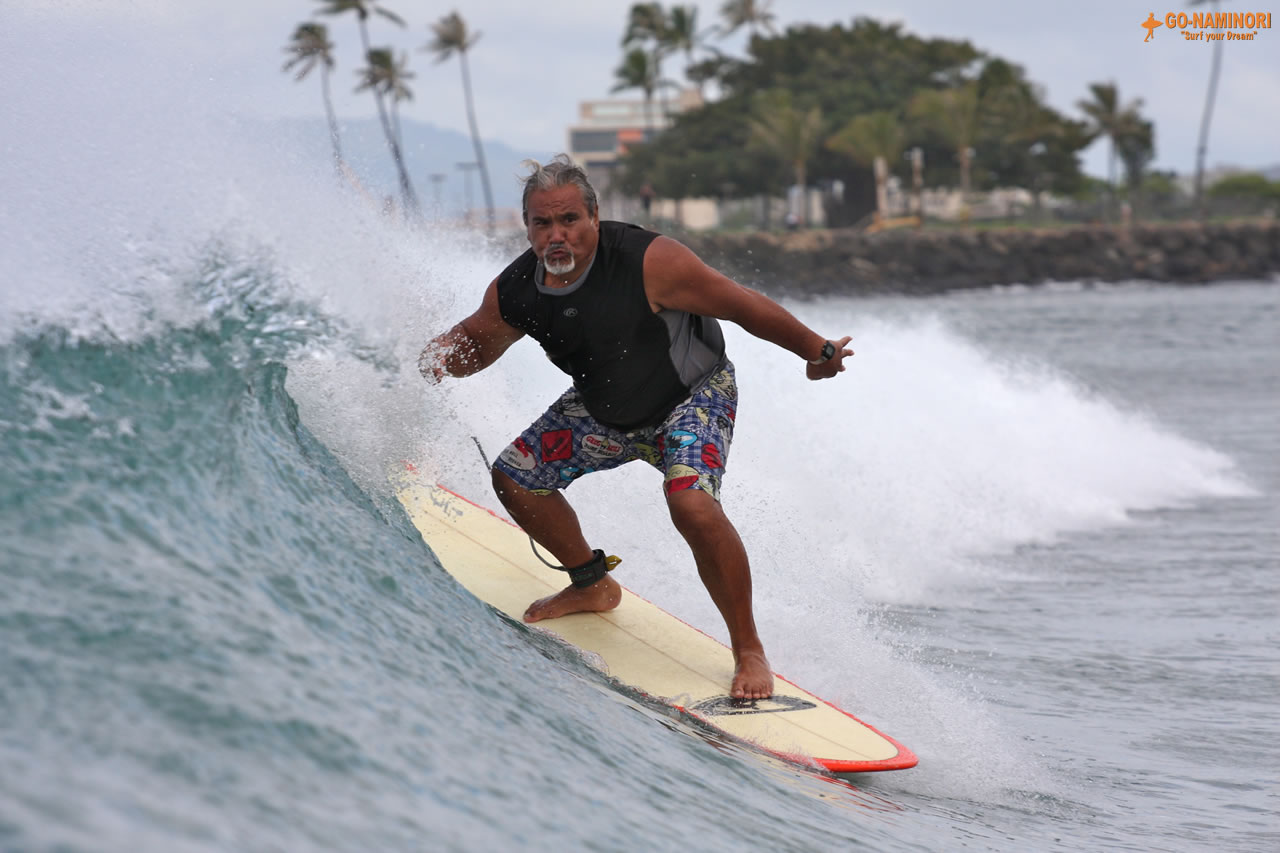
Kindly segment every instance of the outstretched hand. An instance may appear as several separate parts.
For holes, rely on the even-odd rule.
[[[806,375],[811,380],[816,380],[834,377],[838,373],[846,369],[842,362],[844,358],[854,354],[851,349],[846,348],[852,337],[847,336],[834,342],[836,350],[831,359],[819,364],[814,364],[810,362],[806,364]]]

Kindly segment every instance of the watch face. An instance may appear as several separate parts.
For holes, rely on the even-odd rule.
[[[822,350],[822,360],[825,361],[829,360],[835,355],[835,349],[834,344],[830,341],[826,341]]]

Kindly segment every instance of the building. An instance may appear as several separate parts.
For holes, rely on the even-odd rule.
[[[648,104],[642,99],[608,99],[579,102],[579,121],[568,128],[568,152],[575,162],[584,167],[602,193],[609,193],[612,175],[619,158],[629,146],[651,139],[671,125],[671,116],[702,106],[702,95],[695,89],[686,89],[669,98],[656,97]]]

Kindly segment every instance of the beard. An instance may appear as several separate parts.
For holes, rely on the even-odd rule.
[[[564,244],[550,244],[544,253],[544,266],[547,271],[558,276],[562,276],[572,272],[576,264],[576,260],[572,251]],[[550,257],[554,251],[560,251],[568,255],[565,260],[553,261]]]

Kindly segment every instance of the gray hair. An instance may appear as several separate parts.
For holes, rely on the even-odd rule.
[[[533,192],[564,186],[575,186],[579,188],[590,217],[597,217],[598,204],[596,192],[590,183],[584,170],[572,161],[568,154],[560,153],[545,165],[531,159],[523,161],[522,166],[533,170],[523,181],[522,210],[522,218],[527,226],[528,220],[528,199]]]

